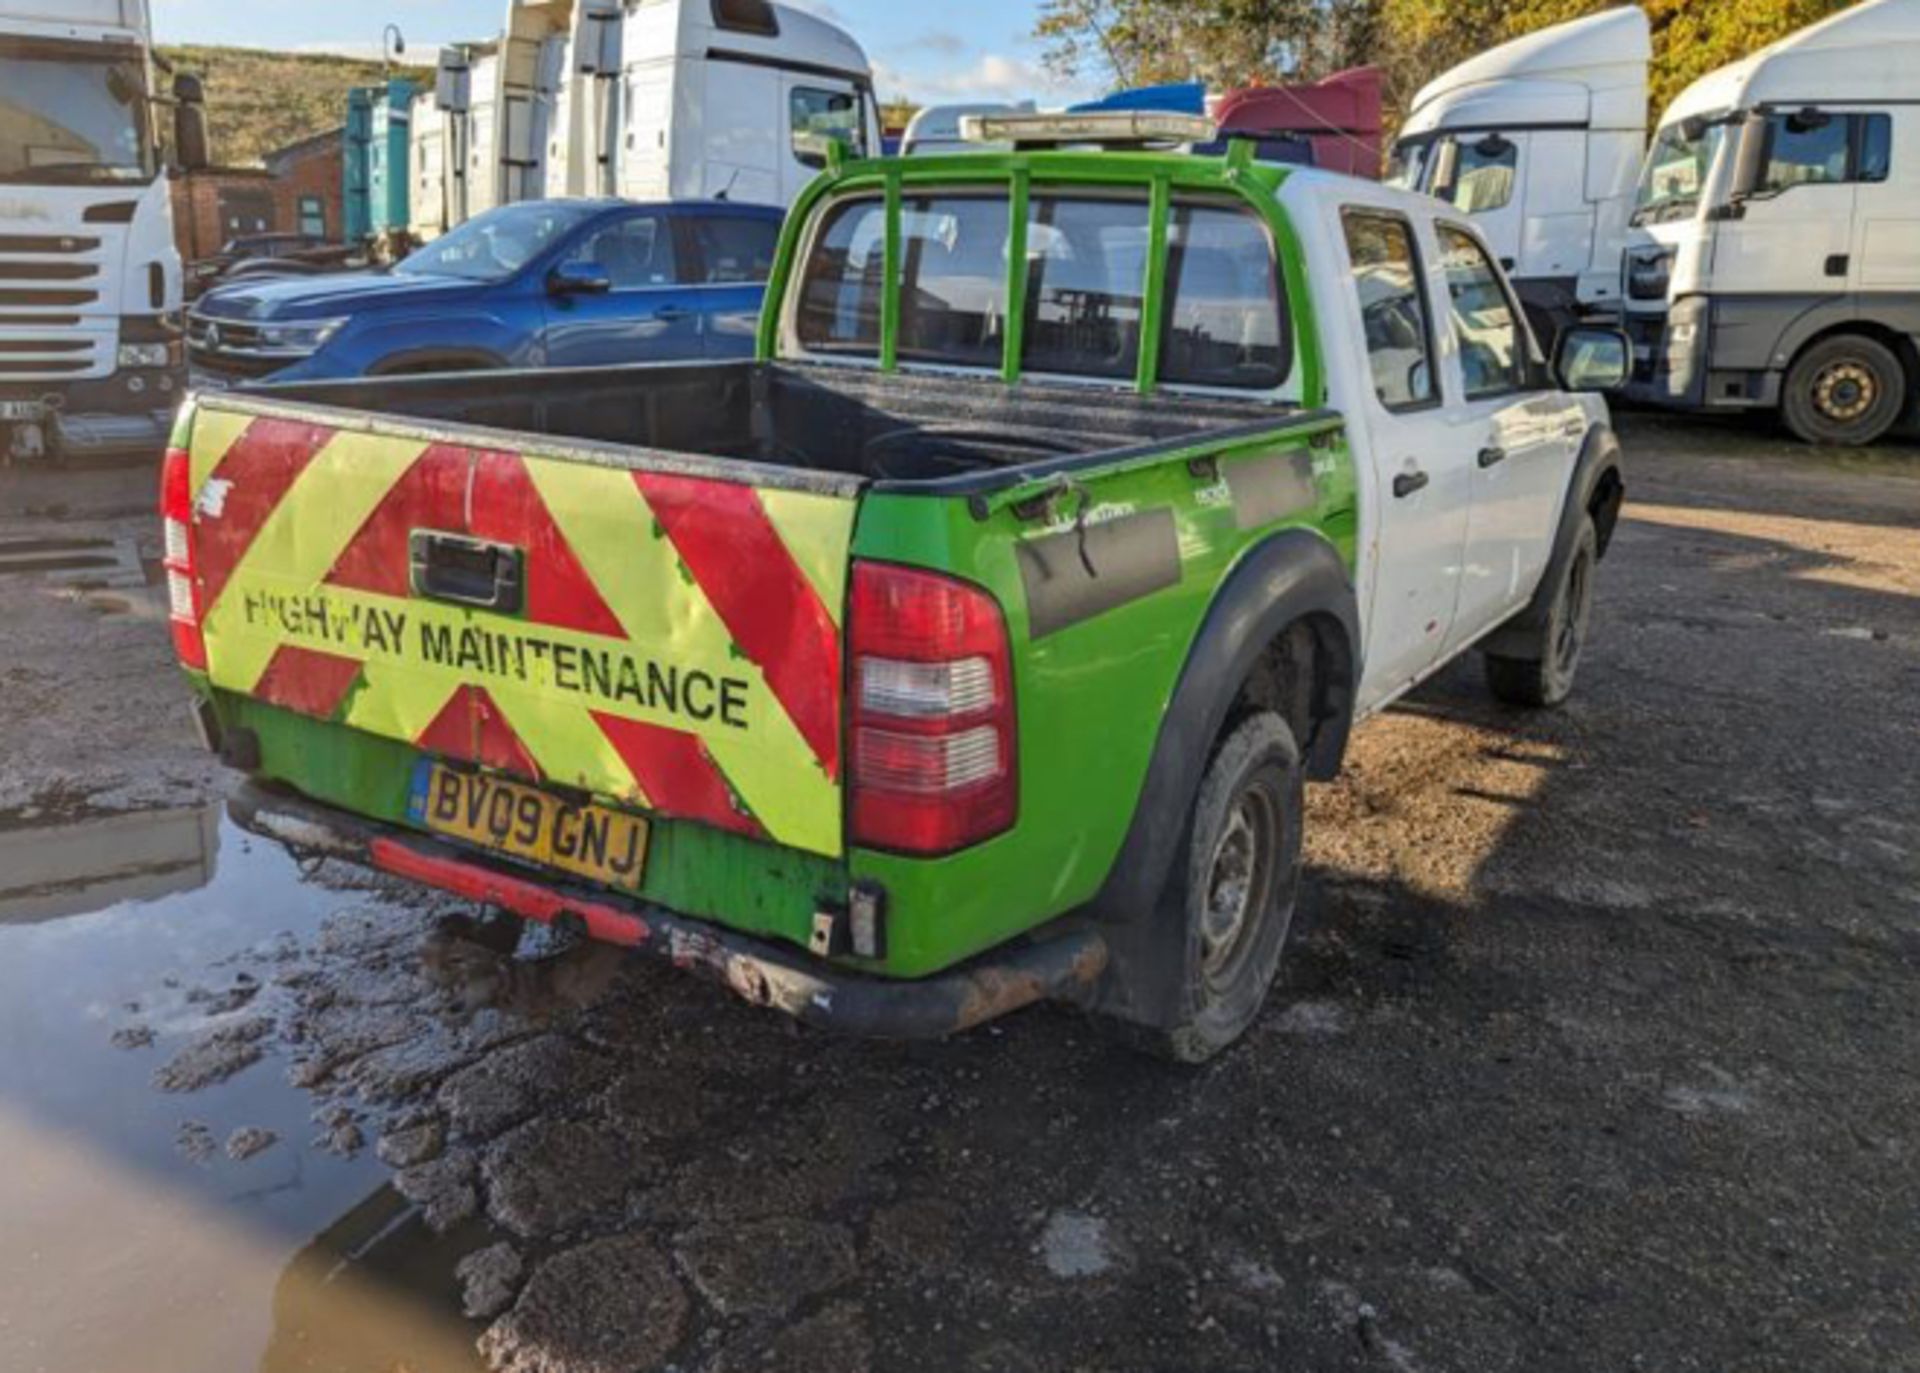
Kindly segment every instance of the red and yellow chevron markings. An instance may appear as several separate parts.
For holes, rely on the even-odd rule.
[[[345,430],[300,419],[224,409],[205,401],[192,429],[195,526],[210,674],[216,686],[535,781],[555,781],[656,811],[826,854],[841,852],[841,628],[854,507],[851,499]],[[416,529],[458,534],[525,550],[525,611],[511,617],[414,595],[408,540]]]

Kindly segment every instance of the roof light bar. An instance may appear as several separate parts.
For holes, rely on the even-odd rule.
[[[1171,145],[1210,141],[1217,137],[1216,122],[1203,116],[1153,111],[1106,111],[1081,113],[967,115],[960,120],[961,137],[968,142],[1039,146],[1082,143],[1106,145]]]

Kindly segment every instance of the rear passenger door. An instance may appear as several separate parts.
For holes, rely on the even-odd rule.
[[[1584,420],[1577,400],[1550,384],[1543,363],[1533,355],[1518,304],[1480,241],[1462,226],[1441,221],[1434,228],[1445,289],[1444,326],[1452,335],[1449,369],[1461,403],[1448,408],[1448,447],[1470,457],[1470,510],[1458,606],[1445,651],[1450,654],[1490,630],[1527,602],[1546,566]]]
[[[703,351],[708,358],[744,358],[753,355],[764,289],[776,251],[780,222],[776,217],[702,212],[676,214],[683,275],[698,286],[702,319]]]
[[[559,258],[562,263],[595,263],[606,272],[611,289],[599,294],[548,295],[546,303],[546,353],[550,366],[591,366],[698,358],[703,350],[700,325],[700,292],[682,280],[678,253],[669,217],[657,211],[627,216],[593,230]]]
[[[1342,296],[1350,330],[1359,332],[1370,380],[1362,418],[1379,510],[1370,544],[1361,551],[1371,570],[1371,598],[1367,611],[1365,671],[1359,694],[1363,711],[1395,695],[1429,671],[1439,659],[1452,625],[1467,527],[1473,457],[1451,441],[1442,394],[1438,330],[1428,287],[1423,245],[1411,220],[1396,211],[1355,204],[1343,210],[1341,220],[1350,274]]]

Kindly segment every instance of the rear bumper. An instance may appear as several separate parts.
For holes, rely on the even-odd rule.
[[[953,1034],[1041,1000],[1085,1002],[1106,966],[1106,942],[1092,929],[1072,930],[995,950],[941,975],[907,982],[848,972],[807,955],[609,892],[546,879],[453,843],[355,817],[291,794],[248,783],[228,803],[229,813],[239,826],[299,852],[341,858],[508,910],[541,923],[577,923],[593,938],[639,950],[721,985],[752,1004],[776,1009],[810,1025],[856,1036],[895,1039],[931,1039]]]

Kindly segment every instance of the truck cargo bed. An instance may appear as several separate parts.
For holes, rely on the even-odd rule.
[[[1271,402],[1183,395],[1178,406],[1107,387],[1023,384],[1011,387],[989,376],[884,374],[864,368],[742,362],[424,375],[253,388],[261,399],[321,405],[371,414],[381,422],[412,420],[450,429],[492,429],[599,449],[579,455],[619,463],[619,448],[648,449],[652,466],[661,452],[726,459],[889,484],[935,484],[949,492],[998,487],[1054,468],[1104,460],[1127,450],[1230,436],[1239,428],[1272,429],[1278,408]]]

